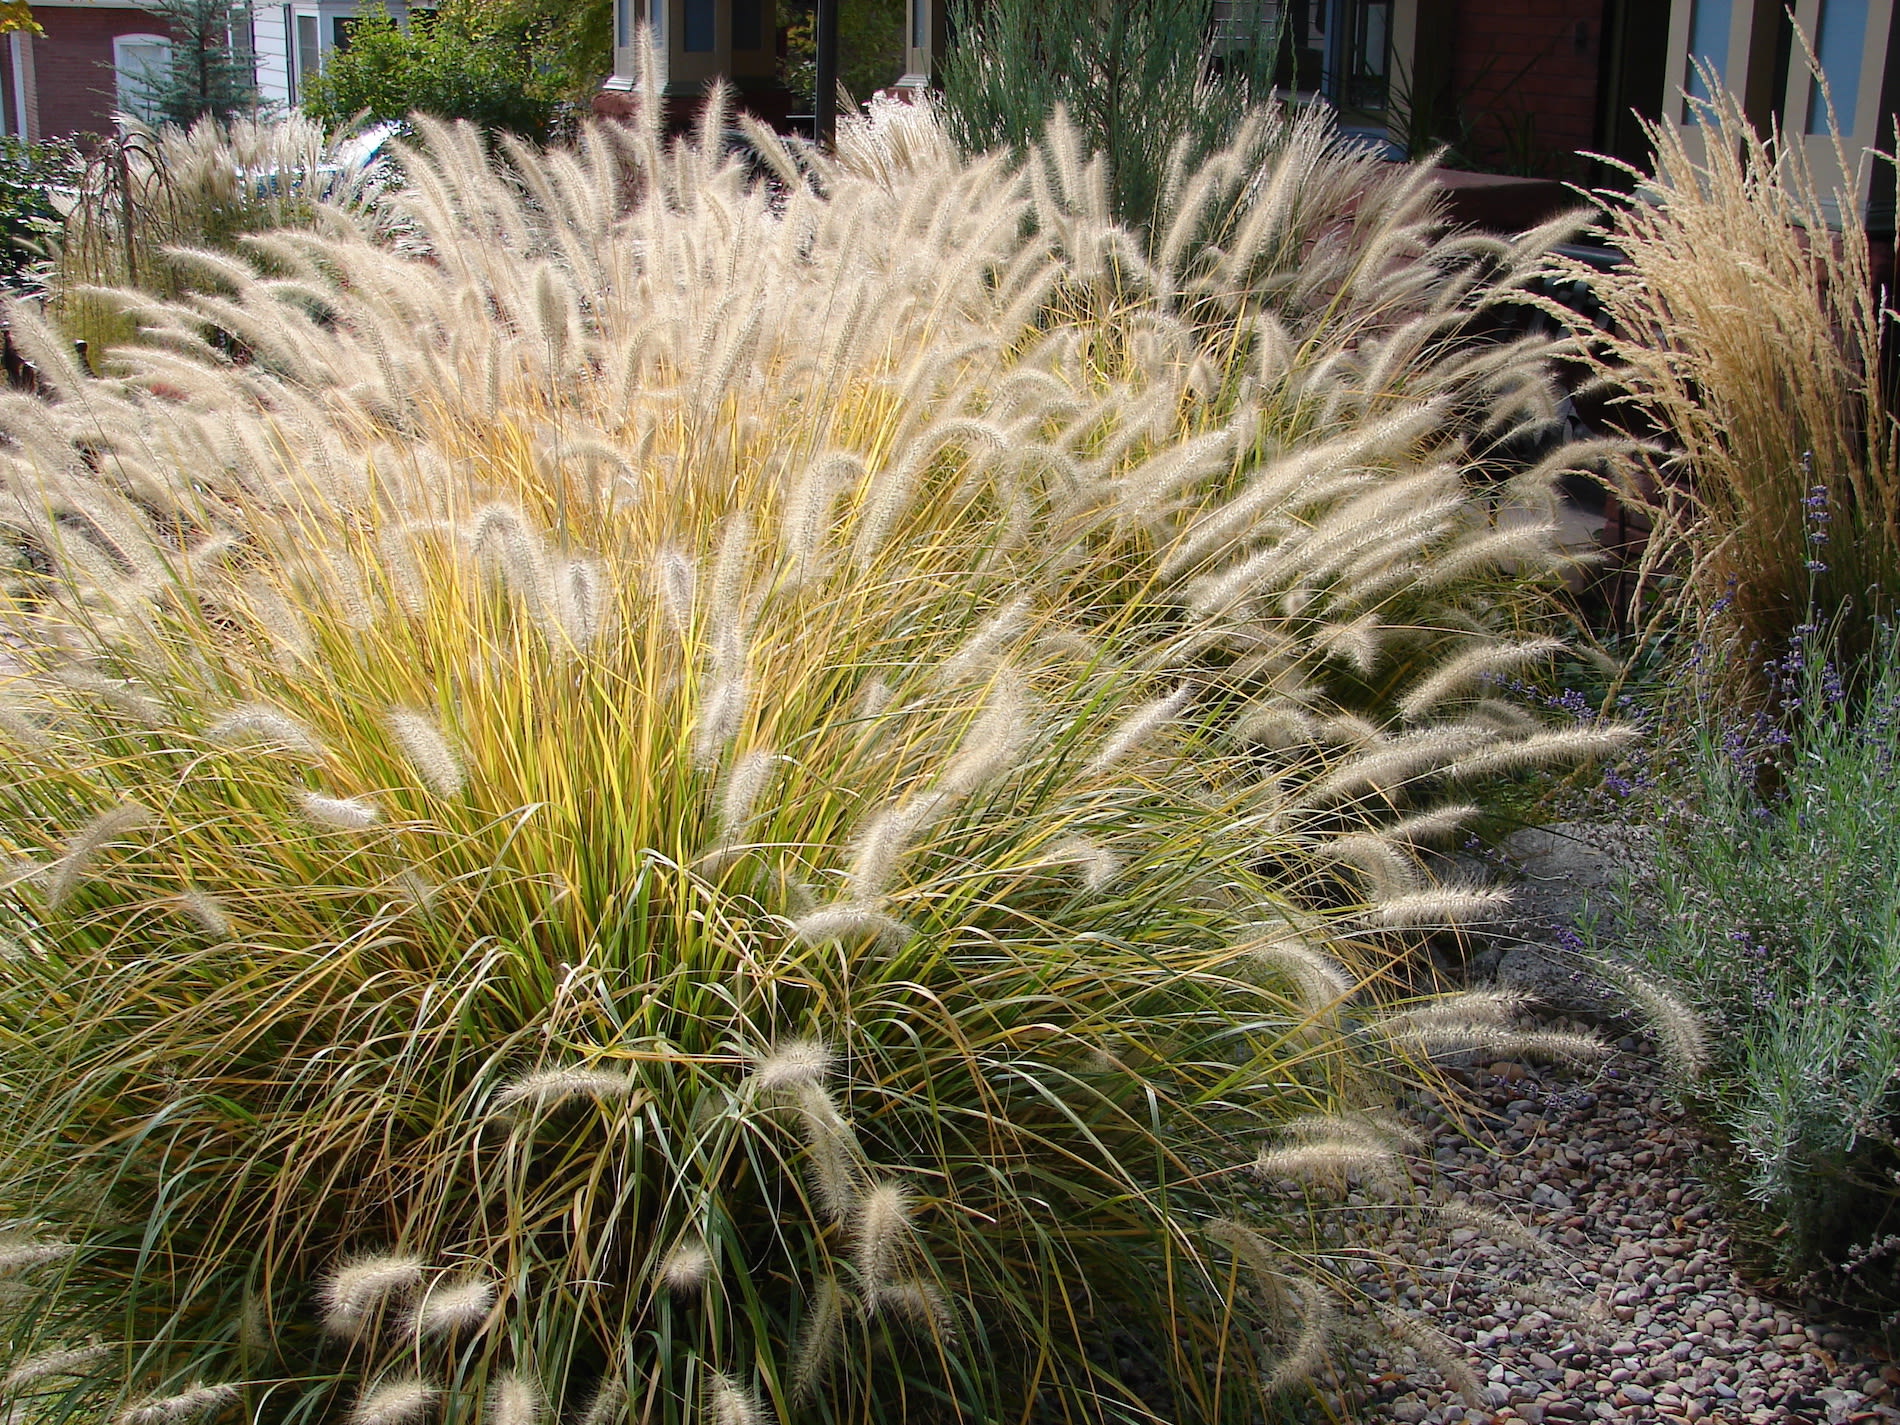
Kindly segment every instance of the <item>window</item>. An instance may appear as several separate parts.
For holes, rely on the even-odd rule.
[[[1687,65],[1683,80],[1684,101],[1683,122],[1693,126],[1697,121],[1693,100],[1708,101],[1710,92],[1702,77],[1702,69],[1711,72],[1718,81],[1724,79],[1729,59],[1732,19],[1732,0],[1692,0]]]
[[[682,48],[687,53],[712,53],[716,48],[715,0],[684,0]]]
[[[308,80],[320,72],[320,23],[317,14],[298,14],[295,18],[293,46],[294,52],[293,61],[298,95],[303,94]]]
[[[24,96],[20,72],[19,55],[20,37],[17,33],[0,36],[0,135],[25,136]]]
[[[134,34],[114,37],[113,44],[116,106],[120,112],[145,122],[152,122],[156,117],[156,101],[170,68],[171,44],[169,38],[148,34]]]
[[[1869,0],[1821,0],[1815,45],[1816,59],[1826,81],[1826,93],[1820,83],[1811,85],[1805,128],[1807,135],[1827,133],[1829,96],[1842,131],[1852,133],[1856,127],[1861,65],[1869,15]]]
[[[761,0],[733,0],[732,11],[732,33],[731,48],[735,51],[760,51],[767,48],[763,32],[764,28],[763,6]]]
[[[1217,53],[1228,54],[1261,42],[1272,46],[1277,54],[1273,80],[1282,88],[1299,94],[1323,96],[1337,107],[1344,122],[1383,122],[1389,99],[1391,39],[1393,0],[1218,0],[1214,8],[1212,40]]]

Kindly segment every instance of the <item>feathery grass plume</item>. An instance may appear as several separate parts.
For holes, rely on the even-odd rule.
[[[468,535],[469,548],[478,560],[498,575],[503,585],[522,600],[532,618],[546,626],[558,616],[559,597],[545,542],[525,511],[512,505],[490,504],[477,512]]]
[[[1515,1057],[1530,1058],[1572,1064],[1580,1064],[1604,1058],[1611,1052],[1611,1046],[1600,1038],[1585,1032],[1535,1030],[1514,1032],[1496,1039],[1498,1051]]]
[[[791,562],[791,576],[795,587],[816,577],[822,571],[823,548],[832,524],[834,503],[841,489],[865,476],[864,459],[850,451],[834,451],[806,468],[792,486],[781,520],[784,547]]]
[[[90,1376],[95,1368],[110,1358],[113,1353],[109,1347],[98,1344],[84,1347],[56,1349],[39,1353],[17,1363],[0,1380],[0,1393],[11,1393],[50,1378]]]
[[[733,846],[745,841],[750,833],[758,801],[769,783],[780,759],[775,753],[765,750],[753,750],[736,759],[728,770],[721,786],[717,810],[717,826],[722,845]]]
[[[1381,828],[1380,835],[1391,842],[1418,845],[1440,841],[1458,831],[1467,823],[1481,814],[1481,808],[1470,804],[1454,804],[1404,817]]]
[[[431,791],[446,799],[458,797],[466,785],[466,772],[462,761],[434,720],[418,712],[404,709],[392,709],[387,718],[389,728],[407,758]]]
[[[100,814],[73,835],[64,854],[45,871],[45,899],[50,910],[58,911],[86,877],[88,868],[98,853],[152,822],[152,813],[143,805],[127,802]]]
[[[1464,722],[1488,727],[1506,735],[1526,735],[1538,731],[1541,725],[1536,717],[1524,708],[1498,698],[1481,698],[1461,710],[1461,717]]]
[[[1642,737],[1639,729],[1625,724],[1541,732],[1478,750],[1460,757],[1444,769],[1448,776],[1472,779],[1556,766],[1572,765],[1617,755]]]
[[[1371,1113],[1309,1113],[1287,1120],[1281,1128],[1286,1137],[1305,1141],[1344,1141],[1357,1142],[1390,1153],[1413,1149],[1420,1144],[1419,1136],[1396,1117]]]
[[[827,1043],[818,1038],[802,1037],[776,1045],[758,1060],[753,1071],[752,1081],[759,1090],[772,1093],[787,1093],[805,1086],[821,1085],[834,1068],[834,1057]]]
[[[1634,1001],[1658,1044],[1670,1073],[1681,1082],[1692,1083],[1706,1073],[1711,1063],[1707,1032],[1701,1016],[1678,994],[1630,966],[1601,960],[1596,968],[1607,974]]]
[[[729,518],[721,534],[714,561],[708,596],[715,646],[738,643],[748,618],[746,585],[755,530],[750,514],[742,510]]]
[[[949,1298],[937,1284],[913,1276],[886,1281],[879,1285],[871,1304],[873,1310],[935,1333],[939,1340],[954,1341],[956,1337],[956,1316]]]
[[[1347,662],[1362,675],[1370,677],[1377,665],[1383,646],[1382,636],[1386,631],[1377,613],[1368,613],[1341,624],[1333,625],[1322,629],[1315,639],[1316,646]]]
[[[391,879],[390,886],[415,913],[426,914],[434,910],[443,888],[412,869],[406,869],[399,872]]]
[[[694,1235],[679,1242],[669,1249],[658,1268],[657,1277],[663,1288],[677,1296],[690,1297],[704,1290],[711,1279],[714,1262],[704,1238]]]
[[[954,796],[974,792],[1016,767],[1032,734],[1027,691],[1020,677],[1007,670],[998,676],[983,710],[972,723],[937,785]]]
[[[1315,948],[1295,932],[1287,931],[1253,943],[1246,947],[1247,958],[1260,970],[1290,980],[1302,1005],[1311,1012],[1329,1012],[1356,994],[1358,985],[1339,962]]]
[[[1531,996],[1517,989],[1482,989],[1435,997],[1411,1008],[1387,1016],[1380,1022],[1388,1029],[1402,1031],[1444,1023],[1470,1024],[1477,1023],[1506,1026],[1528,1011],[1534,1001]]]
[[[693,764],[701,770],[709,770],[717,765],[721,752],[737,735],[751,702],[752,686],[740,653],[736,658],[732,669],[715,678],[706,690],[698,712],[693,741]]]
[[[75,1244],[17,1239],[0,1239],[0,1279],[9,1278],[38,1266],[68,1258],[77,1250]]]
[[[1513,899],[1507,887],[1439,887],[1386,897],[1374,902],[1370,917],[1373,923],[1388,928],[1449,927],[1496,920],[1508,912]]]
[[[499,1116],[519,1116],[550,1111],[572,1100],[582,1099],[598,1104],[614,1103],[630,1099],[641,1093],[641,1087],[636,1077],[628,1072],[578,1067],[550,1067],[531,1072],[512,1081],[494,1098],[492,1111]]]
[[[1276,1147],[1263,1145],[1253,1164],[1254,1173],[1266,1180],[1292,1179],[1343,1194],[1352,1178],[1392,1182],[1400,1172],[1392,1150],[1365,1142],[1339,1139],[1321,1139]]]
[[[988,675],[1005,648],[1027,628],[1031,604],[1027,598],[1018,598],[1003,607],[976,629],[954,654],[939,665],[934,677],[939,684],[947,687]]]
[[[796,1338],[791,1359],[791,1394],[794,1402],[808,1402],[815,1397],[842,1344],[845,1321],[844,1296],[835,1279],[826,1276],[807,1300],[805,1313]]]
[[[497,1286],[493,1279],[483,1276],[456,1276],[430,1282],[423,1290],[411,1318],[412,1334],[423,1340],[457,1336],[480,1327],[487,1321],[497,1298]]]
[[[1482,1051],[1500,1054],[1580,1062],[1603,1056],[1609,1046],[1591,1035],[1558,1031],[1524,1031],[1513,1026],[1532,1001],[1522,993],[1514,990],[1482,990],[1442,996],[1419,1006],[1383,1016],[1371,1025],[1374,1032],[1388,1040],[1428,1054]]]
[[[1411,1348],[1414,1353],[1441,1377],[1447,1387],[1459,1394],[1467,1405],[1480,1408],[1488,1404],[1482,1384],[1466,1358],[1455,1343],[1435,1328],[1398,1308],[1375,1302],[1373,1307],[1378,1318],[1391,1334]]]
[[[713,1372],[707,1389],[705,1419],[707,1425],[771,1425],[773,1417],[753,1391],[743,1388],[733,1376],[723,1372]]]
[[[1397,899],[1416,894],[1421,873],[1416,862],[1381,833],[1361,832],[1339,837],[1324,844],[1320,852],[1326,859],[1341,862],[1361,872],[1370,883],[1376,897]]]
[[[349,1425],[412,1425],[432,1414],[440,1395],[438,1388],[419,1375],[407,1375],[382,1381],[364,1389],[348,1415]]]
[[[1446,1202],[1437,1206],[1436,1214],[1440,1222],[1451,1227],[1465,1227],[1479,1232],[1497,1242],[1513,1246],[1524,1252],[1541,1257],[1548,1255],[1557,1248],[1534,1230],[1505,1213],[1466,1203]]]
[[[1539,522],[1493,530],[1466,539],[1439,554],[1418,572],[1417,581],[1422,587],[1433,589],[1453,586],[1486,570],[1517,563],[1547,560],[1561,533],[1555,524]]]
[[[232,925],[229,915],[221,901],[216,896],[202,888],[193,886],[186,889],[178,898],[178,905],[200,928],[209,940],[221,943],[228,941],[232,935]]]
[[[116,1425],[177,1425],[182,1422],[212,1418],[221,1413],[239,1398],[237,1387],[227,1384],[199,1384],[169,1396],[151,1398],[121,1410],[115,1418]]]
[[[0,697],[0,736],[13,748],[29,752],[45,751],[54,744],[34,715],[34,710],[14,704],[10,690]]]
[[[612,608],[611,587],[601,565],[594,560],[572,559],[561,563],[555,580],[559,623],[577,649],[586,649],[596,645],[610,626]]]
[[[1325,1366],[1328,1348],[1334,1332],[1334,1308],[1332,1295],[1318,1282],[1306,1276],[1289,1276],[1286,1280],[1288,1289],[1298,1302],[1299,1330],[1292,1343],[1263,1381],[1262,1390],[1270,1397],[1310,1381]]]
[[[901,1183],[886,1181],[870,1186],[855,1205],[852,1218],[853,1256],[868,1306],[876,1310],[883,1287],[895,1279],[898,1260],[911,1239],[912,1198]]]
[[[874,906],[885,895],[913,841],[948,806],[950,796],[942,791],[913,795],[899,804],[887,806],[869,818],[856,839],[846,871],[846,885],[853,905]]]
[[[627,1412],[629,1404],[625,1381],[611,1368],[603,1377],[584,1411],[579,1418],[579,1425],[617,1425]]]
[[[490,1425],[539,1425],[546,1412],[546,1403],[541,1386],[531,1376],[517,1369],[506,1372],[490,1389],[487,1419]]]
[[[1372,793],[1391,798],[1416,781],[1447,768],[1488,740],[1473,730],[1430,727],[1409,735],[1385,741],[1320,777],[1307,788],[1300,799],[1308,805],[1319,807],[1352,801]]]
[[[93,696],[137,722],[144,729],[158,729],[170,726],[174,718],[157,699],[130,680],[114,678],[85,667],[65,667],[53,674],[54,680],[68,689]]]
[[[1416,720],[1445,700],[1468,688],[1498,679],[1532,664],[1556,657],[1567,651],[1563,641],[1552,638],[1539,638],[1511,644],[1482,644],[1452,657],[1415,685],[1398,701],[1397,706],[1403,717]]]
[[[42,878],[50,868],[50,863],[17,856],[0,857],[0,890],[10,890],[17,886]]]
[[[1288,1290],[1283,1258],[1274,1246],[1255,1228],[1234,1218],[1216,1217],[1207,1221],[1206,1230],[1210,1238],[1222,1244],[1249,1270],[1251,1278],[1274,1312],[1283,1312],[1296,1305]]]
[[[337,798],[309,791],[299,794],[297,801],[307,820],[322,830],[361,831],[377,825],[381,813],[374,804],[363,798]]]
[[[343,1263],[326,1277],[317,1294],[323,1326],[330,1334],[360,1341],[380,1311],[415,1289],[424,1280],[423,1262],[412,1256],[378,1255],[357,1258]]]
[[[1194,696],[1193,684],[1183,683],[1168,695],[1144,704],[1126,717],[1109,735],[1084,769],[1087,775],[1098,775],[1109,770],[1135,751],[1162,728],[1179,717]]]
[[[1276,751],[1282,751],[1308,744],[1314,740],[1315,723],[1312,717],[1297,706],[1278,705],[1252,709],[1238,718],[1228,730],[1228,737],[1239,746],[1263,746]]]
[[[677,633],[683,637],[688,635],[693,625],[698,581],[697,567],[691,556],[677,548],[669,546],[660,550],[655,557],[654,577],[658,602]]]
[[[1352,713],[1342,712],[1314,720],[1315,740],[1333,746],[1348,748],[1376,748],[1391,744],[1382,727],[1368,718]],[[1404,751],[1410,743],[1401,743],[1393,750]]]
[[[913,934],[912,928],[903,922],[870,906],[854,903],[835,903],[819,907],[798,917],[791,922],[793,931],[800,941],[809,945],[878,943],[887,948],[900,948]]]
[[[821,1208],[830,1220],[843,1223],[851,1221],[858,1210],[864,1173],[855,1136],[830,1093],[819,1083],[806,1081],[792,1084],[784,1092],[798,1117],[801,1135],[806,1145],[805,1169]]]
[[[1050,848],[1049,857],[1054,864],[1078,867],[1082,887],[1093,894],[1108,889],[1122,872],[1124,861],[1114,852],[1093,839],[1081,835],[1065,838]]]

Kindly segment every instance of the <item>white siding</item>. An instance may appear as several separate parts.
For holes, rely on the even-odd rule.
[[[287,39],[287,17],[291,7],[281,3],[263,3],[254,8],[252,19],[256,77],[260,98],[266,107],[288,108],[297,101],[290,69]]]

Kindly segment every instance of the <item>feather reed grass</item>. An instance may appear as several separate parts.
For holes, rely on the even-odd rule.
[[[1590,330],[1584,351],[1637,430],[1660,429],[1668,440],[1618,492],[1647,511],[1655,525],[1640,572],[1644,587],[1684,581],[1704,634],[1736,655],[1722,660],[1735,696],[1760,701],[1759,656],[1784,650],[1802,625],[1838,626],[1850,668],[1864,663],[1875,624],[1900,590],[1900,429],[1889,403],[1882,352],[1891,315],[1882,307],[1858,193],[1868,165],[1891,161],[1870,153],[1850,154],[1834,135],[1834,166],[1850,186],[1833,192],[1811,166],[1800,137],[1760,134],[1744,117],[1738,100],[1716,82],[1705,100],[1693,99],[1701,142],[1693,155],[1676,125],[1644,125],[1655,154],[1651,172],[1636,173],[1643,198],[1611,200],[1605,232],[1628,261],[1610,273],[1571,274],[1586,281],[1609,317],[1608,331]],[[1661,599],[1653,612],[1658,623],[1674,617],[1675,605]]]

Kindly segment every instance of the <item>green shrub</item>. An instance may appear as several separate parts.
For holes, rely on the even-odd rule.
[[[944,105],[953,132],[971,152],[1005,147],[1020,154],[1041,137],[1052,114],[1064,112],[1081,133],[1085,153],[1104,156],[1113,214],[1133,229],[1156,225],[1160,206],[1173,202],[1183,163],[1196,164],[1233,136],[1245,116],[1274,93],[1273,45],[1262,43],[1216,58],[1209,50],[1214,8],[1211,0],[1129,0],[1115,5],[1047,4],[1037,0],[960,0],[951,13],[955,43],[941,64]]]
[[[1888,1239],[1900,1217],[1895,1128],[1900,1116],[1900,808],[1895,769],[1900,750],[1900,658],[1891,632],[1876,644],[1876,670],[1862,691],[1849,695],[1817,632],[1809,630],[1764,674],[1779,715],[1742,720],[1720,703],[1697,705],[1683,721],[1691,739],[1684,769],[1667,789],[1673,809],[1657,871],[1654,964],[1683,986],[1713,1025],[1713,1069],[1701,1088],[1707,1110],[1724,1135],[1764,1246],[1788,1274],[1845,1266],[1826,1286],[1836,1294],[1900,1298],[1900,1281]]]
[[[0,137],[0,287],[16,288],[30,280],[30,268],[41,259],[60,225],[62,215],[58,203],[60,193],[75,189],[83,161],[71,144],[58,140],[32,144],[10,135]]]
[[[1616,744],[1623,733],[1557,733],[1496,696],[1487,674],[1546,658],[1538,592],[1561,562],[1537,513],[1559,460],[1500,492],[1466,476],[1482,435],[1549,412],[1541,345],[1463,347],[1450,334],[1538,270],[1539,248],[1436,236],[1419,175],[1377,173],[1312,120],[1187,177],[1241,237],[1209,251],[1206,207],[1183,202],[1147,264],[1061,125],[1026,173],[995,158],[964,162],[928,113],[844,133],[836,160],[752,136],[785,184],[749,183],[712,104],[699,141],[669,146],[653,112],[550,155],[431,123],[381,212],[253,237],[220,293],[147,303],[110,381],[89,377],[30,311],[15,314],[50,398],[4,406],[11,571],[0,832],[12,863],[0,1052],[18,1108],[0,1128],[0,1212],[30,1227],[11,1262],[79,1247],[9,1322],[23,1351],[108,1337],[106,1358],[28,1357],[33,1410],[95,1413],[156,1395],[174,1417],[238,1391],[264,1417],[492,1413],[746,1419],[756,1390],[782,1419],[1252,1419],[1317,1369],[1338,1333],[1382,1319],[1350,1285],[1356,1253],[1411,1201],[1379,1103],[1391,1077],[1445,1047],[1583,1054],[1589,1044],[1516,1033],[1511,1000],[1479,995],[1405,1010],[1380,997],[1421,933],[1493,907],[1485,892],[1433,883],[1416,851],[1475,814],[1456,789]],[[1155,1342],[1163,1398],[1146,1408],[1090,1353],[1113,1326]],[[1248,1161],[1317,1197],[1240,1185]]]
[[[546,137],[554,104],[534,66],[536,16],[523,18],[468,0],[449,0],[434,12],[415,12],[401,25],[384,10],[370,10],[352,21],[349,47],[330,56],[322,73],[311,78],[302,105],[312,117],[335,128],[363,116],[373,121],[401,120],[416,112],[446,119],[466,119],[482,127],[529,137]]]

